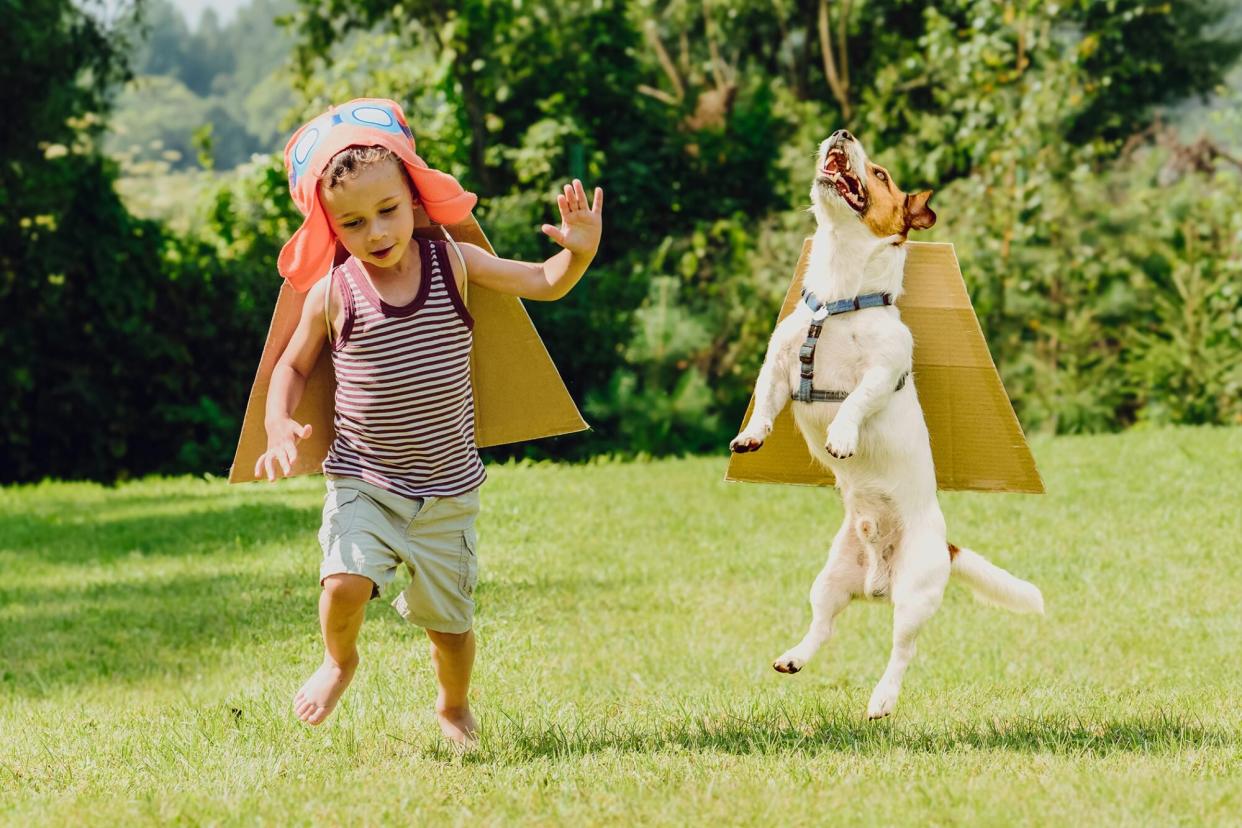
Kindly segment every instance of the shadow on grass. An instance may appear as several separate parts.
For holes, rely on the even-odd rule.
[[[126,681],[165,677],[175,681],[210,669],[222,652],[254,640],[304,635],[314,628],[316,583],[318,510],[271,503],[213,501],[206,505],[191,497],[182,504],[170,497],[170,512],[110,517],[106,506],[99,521],[82,514],[0,514],[0,556],[7,576],[0,585],[0,692],[37,696],[58,688],[104,681]],[[272,571],[251,557],[268,554],[273,543],[307,548],[305,572]],[[74,580],[74,566],[92,567],[83,580]],[[169,567],[169,557],[186,562]]]
[[[266,576],[241,573],[145,578],[78,589],[49,589],[15,600],[12,591],[0,597],[0,641],[6,642],[0,658],[0,690],[25,695],[43,695],[59,688],[102,682],[124,682],[150,679],[189,680],[213,666],[224,652],[253,641],[299,637],[314,629],[316,583],[313,570],[304,575]]]
[[[183,511],[111,518],[105,513],[97,518],[67,510],[50,514],[0,514],[0,554],[10,554],[36,563],[69,564],[107,563],[131,556],[200,554],[246,548],[274,542],[303,543],[313,539],[319,524],[319,508],[298,509],[282,504],[234,503],[226,507],[206,508],[197,498],[188,500]],[[4,596],[0,593],[0,606],[4,606]]]
[[[583,721],[567,731],[563,725],[524,721],[505,714],[505,721],[484,739],[483,749],[467,756],[467,761],[489,764],[521,764],[537,760],[571,758],[600,753],[652,753],[676,751],[738,755],[846,753],[861,755],[888,755],[898,750],[933,755],[964,749],[1044,754],[1101,756],[1134,753],[1167,753],[1190,749],[1236,748],[1239,734],[1226,729],[1212,728],[1180,716],[1161,714],[1104,719],[1048,716],[979,722],[951,722],[942,727],[899,724],[891,720],[872,722],[821,709],[800,712],[794,717],[772,710],[739,715],[716,713],[651,724],[637,729],[611,723],[606,717],[591,722]],[[438,757],[445,751],[435,745],[430,752]]]

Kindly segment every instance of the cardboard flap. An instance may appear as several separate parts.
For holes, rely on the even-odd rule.
[[[939,489],[1044,493],[1044,487],[1028,445],[993,362],[973,309],[951,244],[909,242],[903,293],[897,305],[914,338],[913,372],[918,396],[928,427]],[[759,452],[731,455],[725,480],[831,486],[836,484],[830,471],[813,460],[787,406],[775,421],[772,432]],[[808,237],[777,322],[789,314],[798,301],[812,243]],[[753,395],[743,422],[749,422],[754,406]]]
[[[473,348],[470,359],[475,411],[476,443],[480,448],[581,431],[587,427],[519,298],[468,284],[466,302],[475,323]],[[230,482],[255,482],[254,465],[266,449],[265,409],[272,372],[297,326],[307,296],[282,283],[243,421],[242,429],[229,477]],[[333,437],[335,381],[329,348],[323,349],[293,416],[298,422],[312,424],[312,436],[299,444],[298,457],[289,476],[319,473]],[[474,217],[446,228],[430,224],[421,210],[417,210],[415,235],[442,239],[446,230],[455,240],[494,250]]]

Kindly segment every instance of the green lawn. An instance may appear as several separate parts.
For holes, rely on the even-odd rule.
[[[629,464],[492,466],[480,521],[479,656],[473,700],[485,731],[481,749],[462,758],[442,747],[430,711],[434,689],[423,635],[377,601],[364,628],[360,675],[327,725],[304,727],[289,712],[290,697],[320,659],[315,609],[321,479],[229,488],[222,480],[154,479],[125,485],[53,484],[0,490],[0,817],[9,824],[687,824],[1238,824],[1242,819],[1242,429],[1187,429],[1035,441],[1049,496],[951,494],[942,497],[952,537],[1042,587],[1049,611],[1045,618],[1012,615],[977,604],[960,585],[951,585],[942,610],[924,631],[895,716],[878,724],[864,721],[866,701],[887,660],[890,608],[857,603],[843,614],[836,639],[799,676],[778,675],[768,664],[806,631],[808,590],[841,515],[837,495],[827,490],[723,483],[723,457]]]

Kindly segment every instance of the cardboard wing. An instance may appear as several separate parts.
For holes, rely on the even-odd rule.
[[[480,448],[581,431],[587,428],[520,300],[477,286],[469,286],[466,298],[469,311],[476,321],[470,364],[475,407],[476,443]],[[229,479],[233,483],[255,481],[254,465],[266,449],[265,412],[268,389],[274,367],[296,328],[306,297],[283,283],[280,292],[249,399]],[[293,415],[296,421],[313,425],[312,436],[300,444],[298,457],[290,476],[318,473],[334,436],[334,404],[335,382],[329,350],[325,348],[307,381],[302,398]],[[456,241],[469,242],[493,250],[474,217],[444,229],[430,224],[419,209],[415,234],[429,238],[443,238],[446,229]]]
[[[951,244],[910,242],[904,277],[905,291],[898,304],[903,321],[910,327],[914,341],[913,370],[919,399],[928,427],[939,489],[1043,493],[1044,486],[1023,433],[995,367],[972,306]],[[776,420],[771,434],[759,452],[732,455],[725,480],[831,486],[835,483],[830,471],[813,460],[788,405]],[[778,321],[790,313],[798,300],[812,242],[807,239]],[[750,419],[754,406],[753,395],[743,423]]]

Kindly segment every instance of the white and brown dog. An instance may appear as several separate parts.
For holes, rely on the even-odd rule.
[[[937,216],[927,206],[932,193],[903,194],[886,170],[870,162],[861,144],[842,129],[821,143],[811,197],[818,224],[803,285],[805,298],[774,332],[756,385],[754,414],[730,446],[735,453],[760,449],[777,415],[792,398],[794,418],[814,457],[833,472],[844,501],[845,519],[833,540],[826,565],[815,580],[810,595],[814,618],[804,639],[774,662],[776,671],[796,674],[832,635],[835,618],[854,597],[888,598],[894,606],[893,646],[887,669],[870,698],[867,715],[874,720],[892,712],[921,627],[938,610],[951,572],[960,576],[981,600],[1015,611],[1043,613],[1040,590],[991,564],[975,552],[947,543],[945,522],[936,497],[937,485],[927,429],[911,375],[913,339],[892,301],[901,294],[908,231],[932,227]]]

